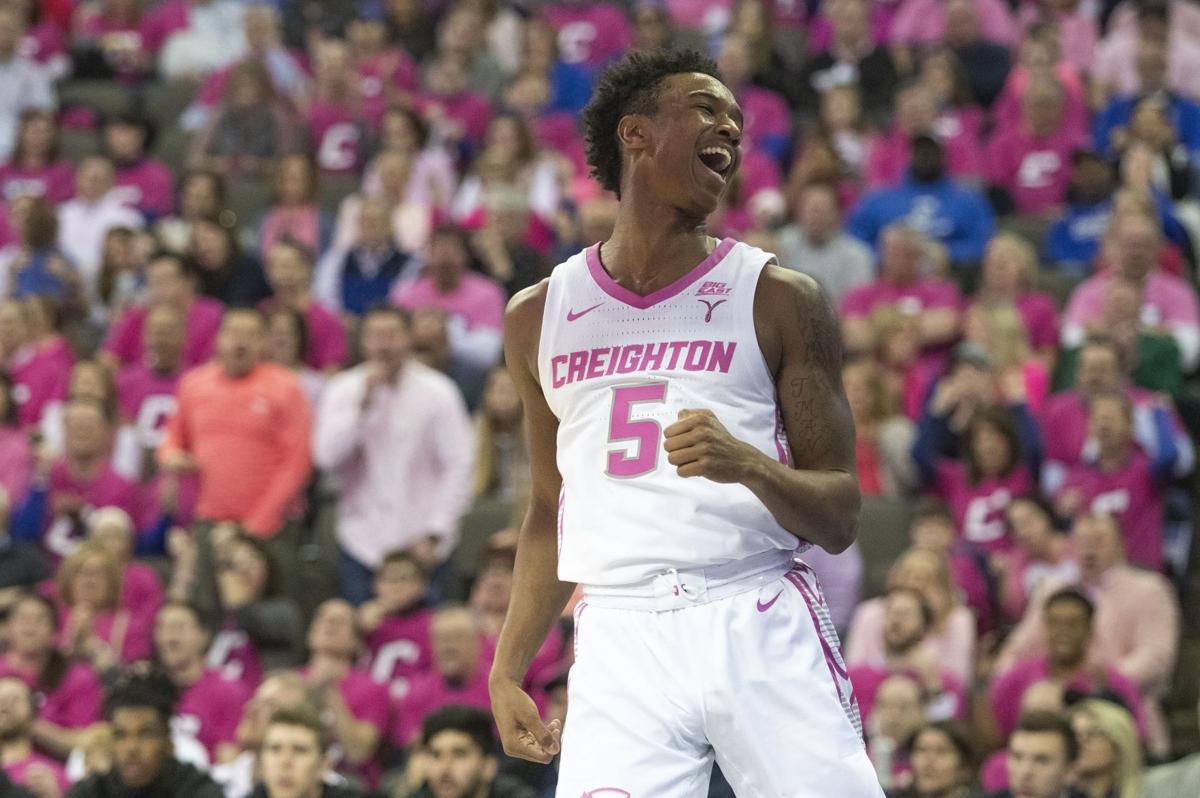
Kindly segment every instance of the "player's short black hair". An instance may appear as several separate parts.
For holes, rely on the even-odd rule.
[[[587,161],[592,173],[605,189],[618,195],[621,173],[621,152],[616,136],[617,126],[621,118],[630,114],[653,114],[657,109],[657,90],[662,80],[672,75],[687,73],[701,73],[720,79],[715,61],[695,50],[666,50],[648,53],[638,52],[631,53],[607,69],[598,80],[591,100],[582,112],[582,119]]]
[[[480,708],[461,705],[449,705],[434,712],[427,716],[422,725],[421,741],[423,745],[428,746],[435,736],[446,731],[455,731],[466,735],[478,746],[483,755],[488,756],[495,754],[496,741],[493,729],[493,720],[490,713]]]

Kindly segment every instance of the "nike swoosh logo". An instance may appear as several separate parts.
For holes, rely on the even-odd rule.
[[[768,611],[776,602],[782,594],[783,590],[778,593],[768,602],[764,604],[761,600],[757,601],[757,610],[761,613]]]
[[[592,311],[604,304],[604,301],[578,312],[569,309],[566,319],[568,322],[572,322]]]

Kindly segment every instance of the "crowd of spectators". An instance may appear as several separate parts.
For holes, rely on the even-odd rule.
[[[782,265],[814,276],[840,314],[862,492],[881,506],[908,508],[908,548],[890,564],[882,594],[863,595],[868,542],[835,557],[814,551],[862,711],[868,750],[889,797],[1156,798],[1200,795],[1200,759],[1173,738],[1164,706],[1175,673],[1193,523],[1192,476],[1200,415],[1200,302],[1200,2],[1177,0],[0,0],[0,771],[0,795],[94,796],[535,798],[554,794],[555,771],[498,754],[485,678],[512,590],[516,530],[529,483],[520,401],[500,361],[505,301],[611,231],[617,202],[589,174],[578,119],[601,69],[628,52],[691,46],[712,55],[745,113],[742,167],[708,229],[776,252]],[[534,660],[526,684],[546,719],[565,717],[572,628],[569,611]]]

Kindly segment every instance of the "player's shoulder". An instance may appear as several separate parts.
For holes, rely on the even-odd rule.
[[[819,284],[814,278],[796,270],[784,267],[775,258],[764,266],[759,277],[758,289],[755,301],[765,308],[775,307],[794,312],[797,308],[806,309],[818,309],[828,304]]]
[[[511,326],[528,324],[536,320],[540,323],[545,306],[549,290],[550,278],[546,277],[532,285],[520,290],[509,299],[505,311],[506,328]]]

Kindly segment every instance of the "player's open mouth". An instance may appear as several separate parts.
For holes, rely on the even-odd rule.
[[[724,181],[728,176],[734,160],[732,152],[727,147],[717,146],[710,146],[699,151],[698,155],[699,159],[707,169],[713,172]]]

